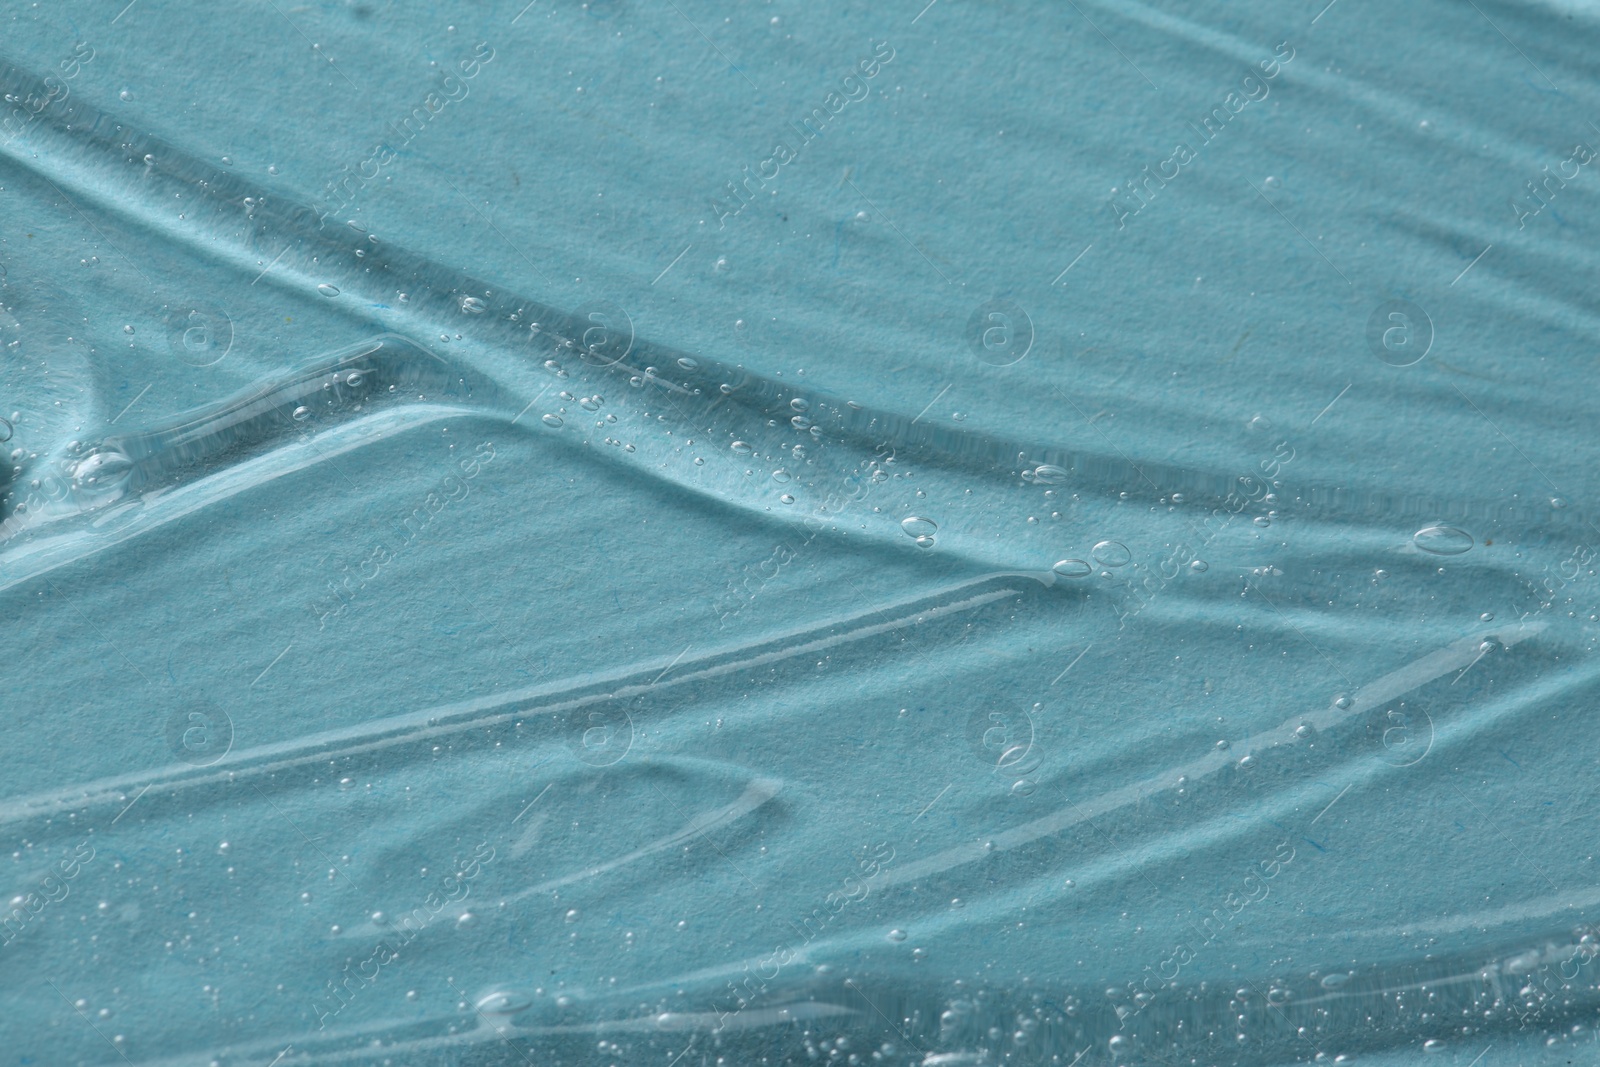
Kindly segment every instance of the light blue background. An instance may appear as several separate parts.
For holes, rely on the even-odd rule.
[[[405,1041],[394,1062],[518,1062],[480,998],[508,990],[534,1005],[505,1023],[620,1062],[716,1055],[709,1022],[643,1037],[617,1020],[711,1011],[730,979],[783,946],[881,843],[895,858],[741,1017],[843,976],[940,1007],[984,988],[1002,1000],[1034,986],[1094,998],[1141,980],[1287,840],[1296,857],[1182,973],[1180,999],[1202,982],[1306,986],[1350,970],[1390,993],[1424,960],[1501,962],[1593,921],[1593,546],[1595,177],[1586,166],[1520,227],[1511,201],[1597,132],[1591,8],[1540,4],[996,4],[870,5],[254,3],[224,10],[143,1],[4,6],[0,51],[26,75],[62,77],[70,97],[169,144],[183,174],[77,138],[51,110],[0,147],[1,401],[26,484],[80,443],[150,427],[386,331],[411,336],[479,383],[471,403],[348,411],[197,471],[166,495],[15,530],[0,550],[10,753],[0,791],[5,899],[28,894],[82,841],[95,856],[0,952],[0,1058],[15,1063],[263,1063],[358,1057],[373,1039]],[[499,316],[452,312],[466,277],[562,309],[603,301],[626,310],[637,336],[702,361],[696,397],[581,364],[554,379]],[[1381,1027],[1340,1015],[1294,1058],[1378,1047],[1405,1063],[1431,1038],[1457,1064],[1567,1062],[1597,1002],[1586,972],[1571,1016],[1473,1018],[1445,1039],[1410,1003]],[[361,160],[481,41],[494,57],[327,229],[375,235],[369,258],[326,257],[276,215]],[[482,842],[495,850],[467,894],[319,1029],[319,996],[383,937],[370,916],[412,910]],[[1295,58],[1147,207],[1117,226],[1112,192],[1161,159],[1281,41]],[[894,57],[749,206],[720,224],[712,203],[883,41]],[[808,434],[716,390],[733,365],[822,411],[849,399],[878,414],[891,465],[862,437]],[[165,724],[197,698],[226,711],[234,732],[227,761],[196,770],[175,759]],[[1434,337],[1421,363],[1389,366],[1366,343],[1368,316],[1390,298],[1422,307]],[[969,318],[996,297],[1026,313],[1034,341],[1021,361],[996,368],[967,343]],[[204,170],[230,173],[269,202],[254,226],[205,208]],[[976,1049],[1030,1059],[1008,1016],[996,1037],[901,1040],[895,1060]],[[378,544],[404,544],[334,619],[310,607]],[[195,306],[230,343],[187,363],[169,341],[171,314]],[[487,441],[494,456],[413,540],[397,531]],[[1133,561],[1080,579],[1035,579],[1105,540],[1127,545]],[[1207,485],[1277,474],[1276,499],[1237,514]],[[372,268],[391,247],[427,259],[406,300]],[[1431,556],[1412,535],[1440,521],[1472,534],[1469,553]],[[550,702],[632,686],[591,722]],[[863,496],[816,534],[801,519],[858,484]],[[1021,474],[1065,453],[1091,457],[1058,483]],[[1027,751],[997,770],[989,725],[999,721]],[[592,727],[621,730],[621,747],[576,759]],[[507,708],[501,733],[447,721]],[[937,523],[928,550],[900,530],[908,516]],[[63,77],[78,43],[94,57]]]

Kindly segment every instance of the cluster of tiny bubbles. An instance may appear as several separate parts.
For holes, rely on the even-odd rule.
[[[905,533],[913,538],[916,545],[921,548],[929,549],[935,546],[935,535],[938,528],[936,523],[932,520],[924,517],[910,516],[901,521],[901,528]]]

